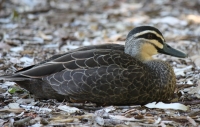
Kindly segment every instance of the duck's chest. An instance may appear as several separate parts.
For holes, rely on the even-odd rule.
[[[171,66],[167,63],[162,61],[156,60],[155,60],[148,63],[147,64],[149,68],[149,73],[147,74],[148,78],[148,83],[149,89],[150,89],[155,92],[151,94],[158,95],[158,101],[160,100],[164,100],[172,96],[175,90],[176,84],[176,78],[173,70]]]

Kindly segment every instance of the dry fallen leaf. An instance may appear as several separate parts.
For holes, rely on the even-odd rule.
[[[12,47],[11,46],[5,43],[0,42],[0,49],[8,50]]]
[[[197,126],[197,124],[194,119],[190,118],[192,117],[187,116],[187,120],[191,123],[192,123],[193,126]]]
[[[42,31],[39,31],[39,34],[41,38],[45,40],[50,41],[53,39],[53,36],[44,34]]]
[[[159,103],[153,102],[151,103],[149,103],[145,105],[145,107],[152,108],[166,109],[170,109],[179,110],[187,111],[189,107],[179,103],[174,103],[166,104],[162,102],[157,102]]]
[[[21,108],[17,109],[13,109],[3,108],[4,109],[0,109],[0,112],[9,112],[20,113],[24,111],[25,110]]]
[[[70,118],[66,119],[54,119],[50,121],[53,122],[57,122],[60,123],[58,122],[65,123],[69,123],[74,121],[74,119],[73,118]]]
[[[199,81],[198,86],[194,87],[190,87],[188,91],[188,93],[193,95],[197,97],[198,98],[200,98],[200,83]]]
[[[176,18],[177,17],[165,16],[167,17],[162,17],[157,19],[153,19],[152,22],[155,24],[159,23],[163,23],[168,24],[172,26],[180,25],[185,26],[187,25],[187,22],[183,20]]]
[[[8,106],[10,109],[19,109],[20,108],[19,103],[9,103]]]
[[[190,57],[193,62],[194,62],[196,66],[200,67],[200,55],[195,55]]]
[[[183,68],[178,69],[180,68],[174,68],[174,71],[176,75],[186,76],[185,75],[185,73],[183,72],[191,70],[193,66],[191,65],[189,66],[187,66]]]
[[[8,122],[2,119],[0,119],[0,126],[2,126],[3,127],[5,122]]]
[[[15,52],[20,52],[24,50],[24,49],[21,45],[20,47],[16,47],[10,48],[10,51]]]
[[[60,105],[59,107],[58,105],[58,109],[65,111],[70,114],[73,113],[81,111],[77,108],[64,105]]]
[[[135,117],[128,118],[124,116],[118,115],[110,115],[110,118],[120,120],[124,120],[133,122],[136,121],[143,121],[141,120],[133,118]]]
[[[194,22],[194,23],[198,23],[199,25],[200,21],[200,16],[198,15],[191,15],[193,14],[187,16],[187,18],[188,20]]]

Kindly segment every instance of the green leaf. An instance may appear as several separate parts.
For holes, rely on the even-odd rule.
[[[11,16],[11,20],[15,21],[19,20],[19,13],[15,10],[13,10]]]
[[[15,87],[9,88],[8,91],[9,93],[13,94],[17,92],[22,92],[24,90],[17,86]]]
[[[8,91],[9,93],[13,94],[18,90],[15,88],[9,88]]]

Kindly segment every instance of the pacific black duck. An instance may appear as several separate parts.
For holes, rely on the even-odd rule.
[[[38,64],[30,66],[18,71],[12,75],[0,77],[1,80],[8,80],[16,82],[20,86],[26,89],[39,98],[48,99],[66,100],[71,101],[81,102],[85,101],[106,104],[143,104],[155,101],[165,101],[169,99],[174,92],[176,84],[175,75],[171,66],[166,62],[159,60],[153,60],[151,56],[160,53],[183,58],[187,56],[185,54],[171,47],[165,43],[165,40],[161,32],[156,28],[149,26],[139,26],[130,31],[127,37],[125,45],[112,44],[97,45],[82,47],[63,54],[56,55]]]

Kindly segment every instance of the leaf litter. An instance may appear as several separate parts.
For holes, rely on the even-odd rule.
[[[190,1],[184,0],[171,1],[173,0],[160,1],[156,0],[148,1],[140,1],[136,0],[130,1],[105,0],[97,1],[88,0],[80,1],[76,0],[72,1],[56,0],[33,0],[12,0],[8,1],[2,0],[0,3],[0,71],[2,75],[11,73],[22,68],[39,62],[55,54],[63,53],[81,46],[110,43],[124,44],[127,33],[136,26],[141,25],[152,25],[159,28],[162,32],[166,40],[171,46],[181,50],[188,54],[188,58],[184,59],[178,59],[170,56],[162,55],[155,56],[156,59],[161,59],[169,63],[173,66],[177,80],[177,94],[171,103],[164,104],[160,102],[147,107],[134,105],[114,106],[101,106],[91,103],[76,103],[60,102],[51,99],[47,100],[39,100],[25,90],[19,90],[22,89],[12,82],[0,82],[0,126],[98,126],[192,126],[199,126],[200,120],[200,91],[199,85],[200,73],[200,64],[199,60],[200,52],[200,40],[199,36],[200,30],[200,16],[199,8],[200,4],[199,0]]]

